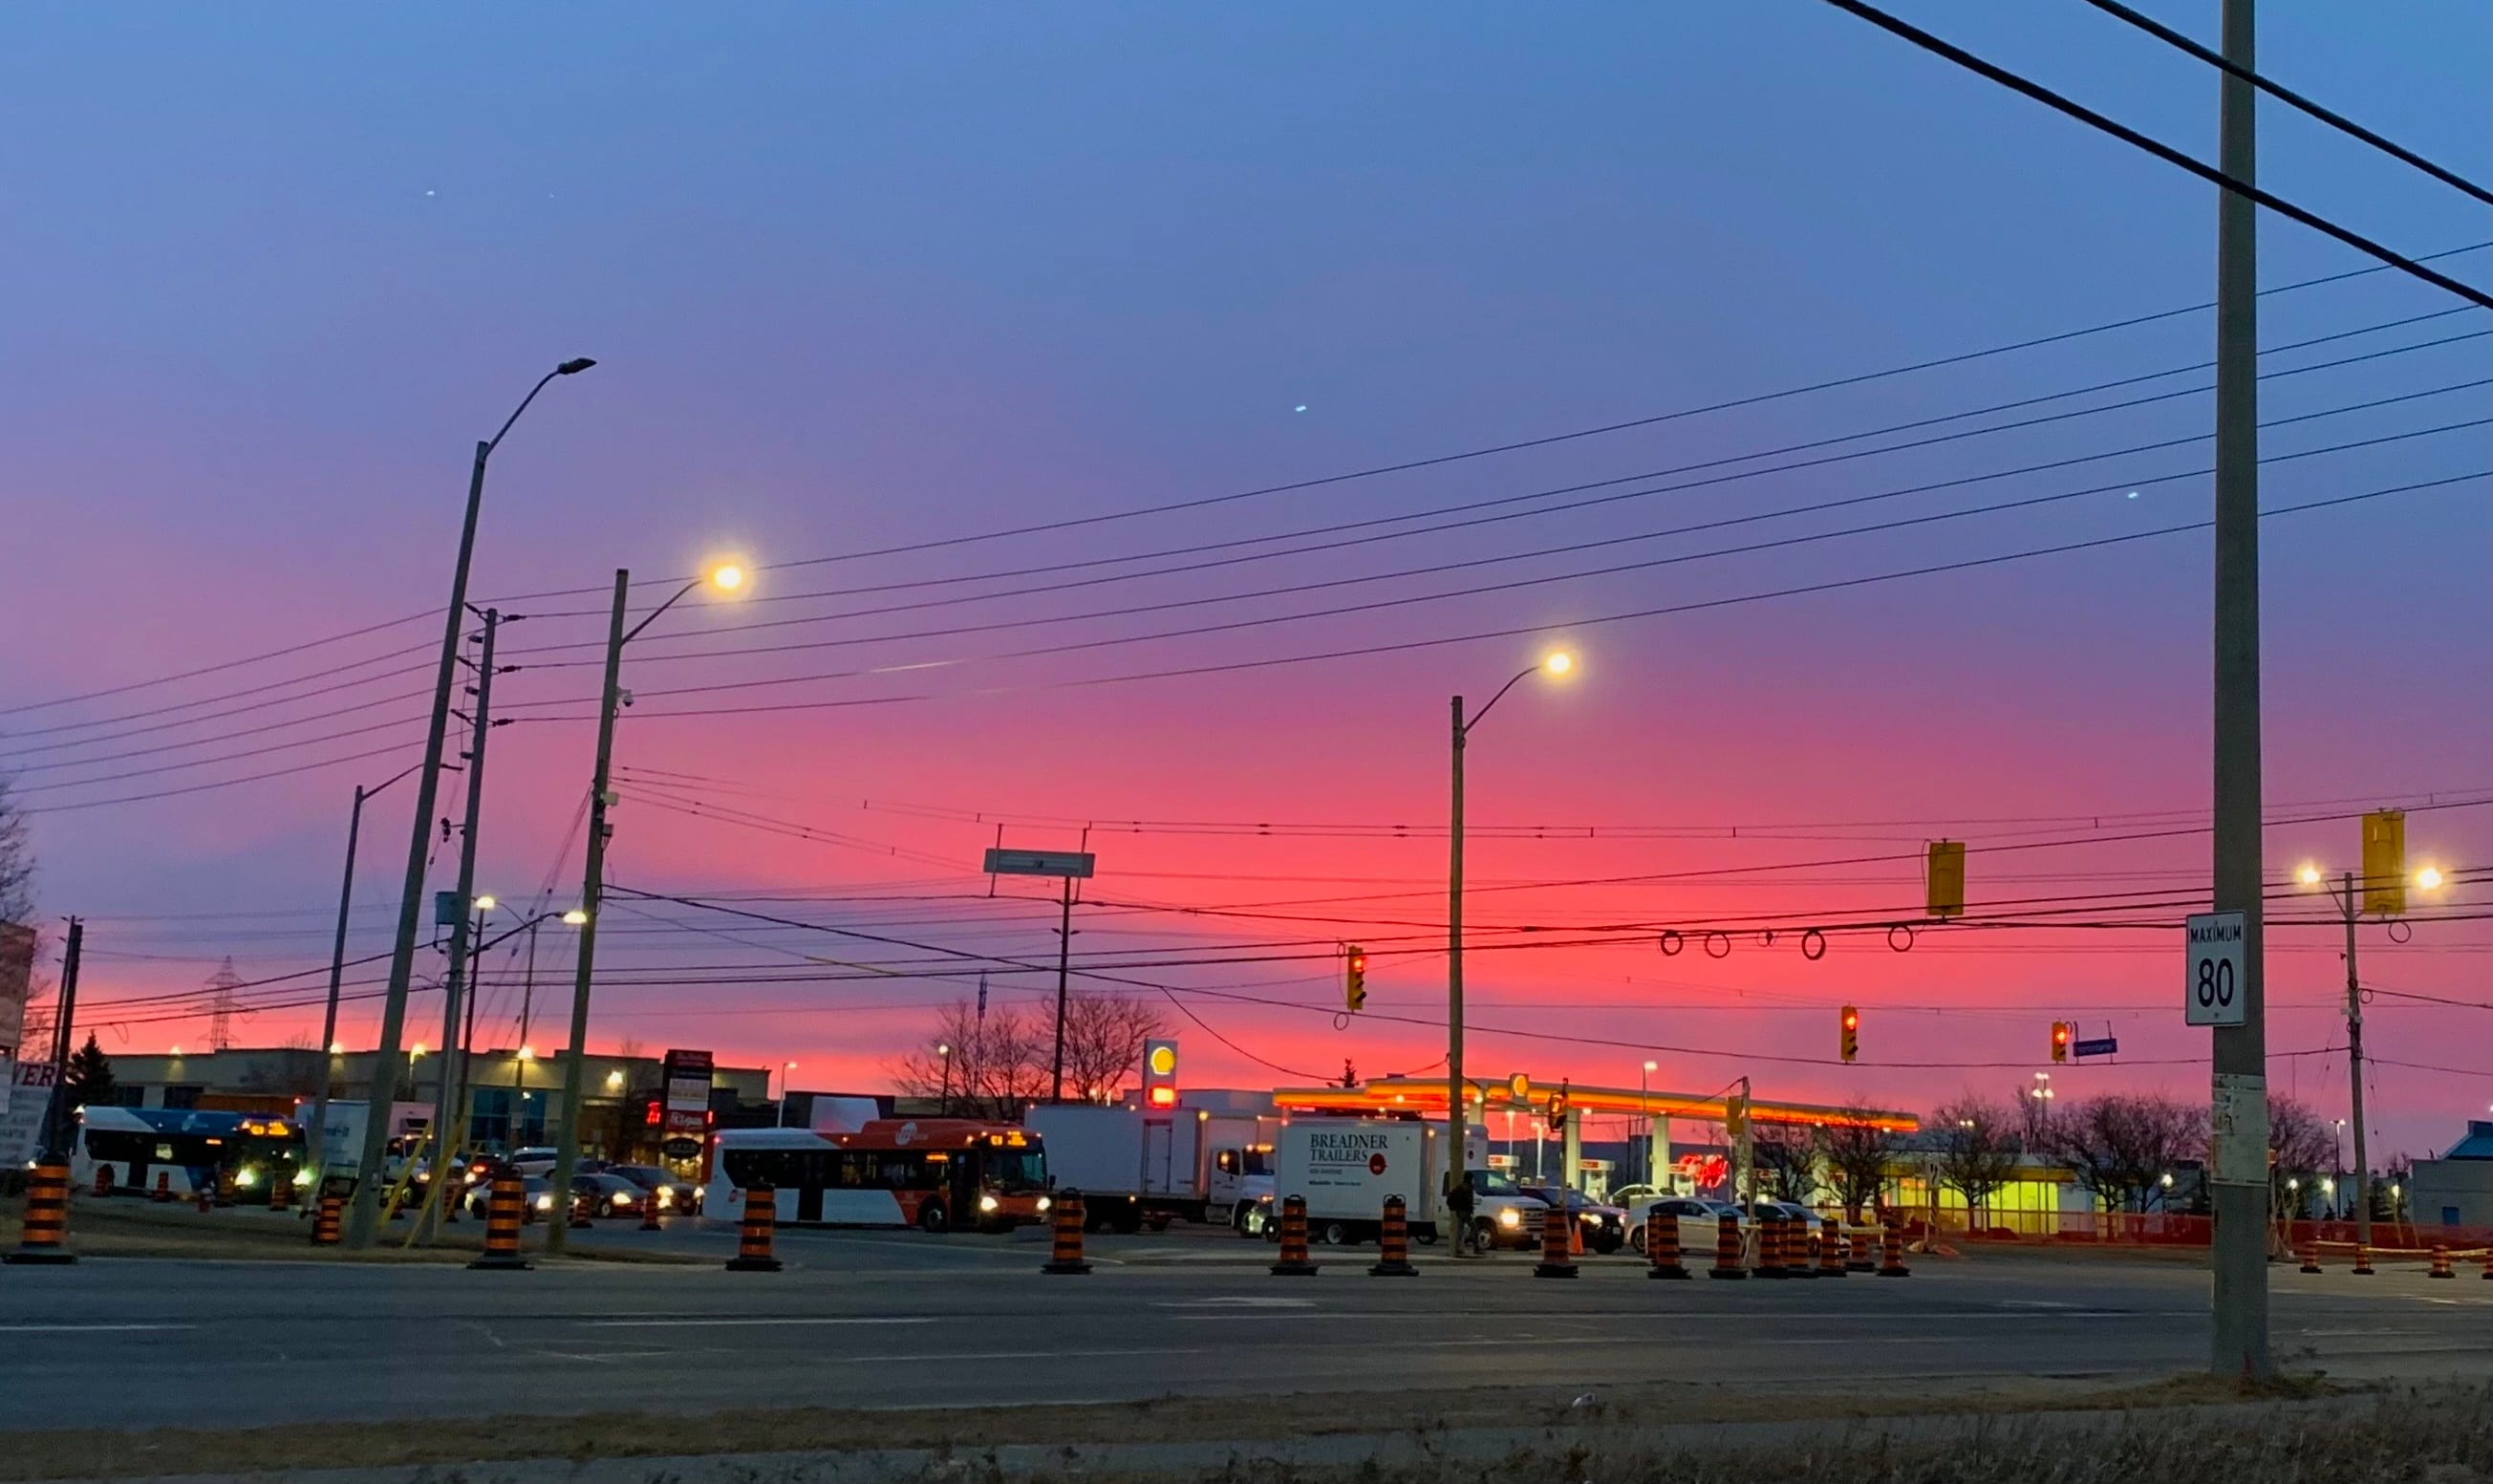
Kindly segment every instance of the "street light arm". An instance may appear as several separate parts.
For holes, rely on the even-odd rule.
[[[555,377],[561,374],[558,370],[549,372],[534,385],[494,436],[484,446],[484,454],[489,455],[498,444],[536,397]]]
[[[703,585],[704,579],[696,578],[686,584],[648,614],[622,636],[621,643],[628,643],[684,596]]]
[[[423,763],[419,762],[409,766],[377,785],[363,790],[364,798],[368,801],[395,783],[410,775],[423,767]]]
[[[1542,666],[1538,664],[1525,668],[1511,679],[1483,706],[1464,722],[1462,730],[1466,737],[1486,716],[1513,686],[1540,670]]]

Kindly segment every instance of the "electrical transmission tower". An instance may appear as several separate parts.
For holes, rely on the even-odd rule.
[[[209,1036],[211,1049],[218,1052],[227,1049],[231,1044],[231,1024],[236,1011],[235,990],[245,983],[235,970],[232,958],[227,957],[206,983],[211,1022]]]

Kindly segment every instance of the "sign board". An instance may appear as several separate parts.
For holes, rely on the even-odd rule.
[[[2209,1132],[2209,1180],[2213,1184],[2266,1186],[2268,1181],[2268,1124],[2265,1076],[2222,1074],[2213,1077]]]
[[[2243,987],[2245,918],[2240,910],[2188,916],[2185,927],[2185,1022],[2192,1025],[2238,1025],[2244,1022]]]
[[[984,854],[984,872],[991,875],[1008,874],[1088,879],[1095,874],[1096,855],[1086,852],[1052,852],[990,848]]]
[[[24,1017],[30,992],[37,935],[33,928],[13,923],[0,923],[0,1048],[17,1049],[21,1047]]]
[[[699,1138],[684,1136],[670,1137],[662,1144],[662,1152],[667,1159],[677,1161],[688,1161],[698,1158],[702,1151],[702,1142]]]
[[[49,1062],[0,1063],[8,1069],[8,1093],[5,1112],[0,1110],[0,1168],[20,1168],[37,1156],[44,1123],[57,1078],[57,1068]]]
[[[685,1134],[699,1135],[707,1125],[713,1071],[712,1054],[706,1050],[668,1049],[663,1064],[664,1089],[664,1134]]]
[[[2109,1056],[2118,1053],[2118,1045],[2117,1038],[2108,1037],[2099,1039],[2076,1041],[2072,1046],[2073,1054],[2082,1059],[2092,1056]]]

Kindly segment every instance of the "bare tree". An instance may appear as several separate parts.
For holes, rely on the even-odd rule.
[[[1036,1017],[1003,1007],[980,1017],[970,1001],[962,998],[943,1008],[933,1029],[920,1045],[895,1059],[891,1069],[896,1088],[909,1096],[940,1100],[946,1114],[1008,1120],[1048,1094],[1049,1047],[1036,1034]]]
[[[1884,1186],[1888,1166],[1896,1144],[1892,1135],[1877,1123],[1877,1115],[1870,1109],[1856,1105],[1844,1108],[1841,1121],[1815,1127],[1812,1144],[1826,1182],[1844,1208],[1847,1221],[1859,1223],[1863,1206],[1873,1202]]]
[[[2071,1166],[2081,1184],[2117,1211],[2144,1211],[2148,1196],[2178,1162],[2205,1149],[2206,1110],[2160,1094],[2140,1095],[2107,1095],[2087,1101],[2054,1119],[2057,1153]]]
[[[1758,1197],[1808,1203],[1817,1187],[1817,1161],[1809,1129],[1787,1126],[1752,1124],[1752,1156]]]
[[[2297,1217],[2318,1188],[2321,1176],[2334,1167],[2336,1148],[2333,1127],[2320,1118],[2308,1105],[2291,1098],[2271,1097],[2268,1101],[2269,1177],[2272,1217]]]
[[[2016,1166],[2018,1129],[2014,1114],[1996,1104],[1969,1092],[1934,1111],[1928,1124],[1937,1144],[1930,1163],[1936,1183],[1960,1194],[1967,1203],[1969,1229],[1984,1225],[1979,1219],[1992,1196],[2008,1184]]]
[[[1065,1095],[1077,1101],[1098,1104],[1114,1103],[1127,1075],[1139,1068],[1145,1042],[1160,1033],[1166,1024],[1156,1009],[1137,999],[1121,995],[1075,994],[1069,997],[1066,1007],[1065,1056]],[[1049,1036],[1052,1053],[1053,1026]]]

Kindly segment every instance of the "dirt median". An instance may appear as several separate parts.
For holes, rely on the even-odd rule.
[[[251,1209],[199,1212],[186,1205],[86,1199],[72,1203],[68,1246],[75,1255],[97,1257],[464,1264],[483,1250],[480,1224],[452,1229],[431,1247],[407,1247],[404,1223],[369,1251],[312,1245],[310,1221]],[[698,1263],[705,1259],[685,1254],[580,1244],[565,1255],[582,1260],[670,1264]],[[15,1247],[21,1225],[16,1201],[0,1211],[0,1251]],[[533,1231],[523,1239],[532,1257],[540,1237]]]

